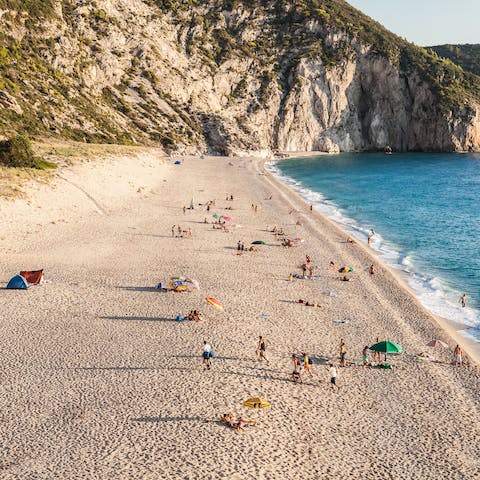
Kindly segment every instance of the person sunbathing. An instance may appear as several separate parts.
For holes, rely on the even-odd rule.
[[[239,417],[238,416],[237,422],[231,427],[236,430],[245,430],[246,425],[247,426],[253,426],[256,424],[256,420],[247,418]]]
[[[224,423],[233,428],[234,424],[234,417],[233,413],[226,413],[228,414],[224,414],[223,417],[219,418],[218,421]]]

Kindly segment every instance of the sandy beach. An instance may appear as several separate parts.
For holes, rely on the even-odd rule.
[[[32,183],[21,200],[0,199],[0,214],[2,218],[0,283],[4,286],[19,271],[44,268],[46,283],[24,290],[0,290],[0,350],[3,356],[0,389],[0,479],[227,479],[232,480],[303,479],[480,479],[480,393],[480,372],[473,347],[461,344],[469,354],[466,365],[457,369],[451,364],[458,333],[428,313],[396,274],[378,261],[365,245],[347,243],[347,235],[266,171],[262,160],[212,157],[186,157],[179,166],[153,149],[143,149],[136,155],[120,155],[60,168],[52,183]],[[404,354],[389,358],[393,370],[361,366],[363,346],[374,344],[376,337],[395,341],[404,347]],[[201,289],[178,293],[154,288],[177,274],[198,280]],[[292,354],[305,352],[312,358],[312,376],[303,373],[303,384],[291,381]],[[328,361],[338,364],[340,339],[346,341],[347,367],[338,367],[338,391],[329,388]],[[256,419],[256,425],[239,432],[216,420],[228,412]],[[281,226],[289,236],[305,239],[297,248],[283,247],[270,230]],[[268,400],[272,408],[253,412],[241,406],[244,400],[259,396]],[[306,255],[312,257],[315,279],[288,279],[290,273],[299,275]],[[210,342],[216,354],[209,371],[202,364],[203,340]],[[174,321],[178,313],[186,314],[194,308],[202,312],[203,322]],[[352,281],[346,283],[330,264],[354,266]],[[260,362],[255,352],[260,334],[266,339],[268,363]],[[212,226],[214,213],[233,217],[226,231]],[[262,240],[256,251],[236,255],[239,239],[249,248],[252,241]],[[449,344],[449,350],[430,349],[425,345],[436,337]],[[215,297],[224,307],[223,313],[205,302],[207,296]],[[416,354],[427,351],[439,361],[417,361]],[[172,237],[172,225],[192,234]],[[296,303],[300,298],[321,305],[309,307]],[[367,271],[371,262],[377,266],[375,276]],[[207,213],[207,201],[216,201]]]

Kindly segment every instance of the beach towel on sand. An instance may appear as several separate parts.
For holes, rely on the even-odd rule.
[[[43,268],[42,270],[34,271],[22,271],[21,270],[20,275],[26,279],[29,284],[38,284],[42,281],[43,275]]]

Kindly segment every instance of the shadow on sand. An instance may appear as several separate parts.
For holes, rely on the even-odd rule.
[[[156,287],[138,286],[118,286],[114,288],[125,290],[128,291],[151,292],[162,292],[162,290]]]
[[[101,316],[98,318],[110,320],[131,321],[143,321],[162,322],[166,322],[183,323],[181,322],[177,322],[177,320],[173,318],[155,317],[128,316]]]
[[[154,423],[163,422],[204,422],[207,420],[201,417],[142,417],[138,418],[132,419],[132,421],[137,422],[156,422]]]

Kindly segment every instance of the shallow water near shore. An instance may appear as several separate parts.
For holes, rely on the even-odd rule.
[[[435,314],[467,326],[465,333],[480,341],[480,259],[478,243],[480,232],[480,154],[341,154],[313,157],[293,158],[268,165],[270,170],[298,192],[319,211],[339,223],[355,238],[366,243],[370,228],[375,230],[371,245],[388,264],[406,273],[408,284],[413,288],[421,302]],[[467,293],[467,308],[462,308],[459,299],[463,293]]]

